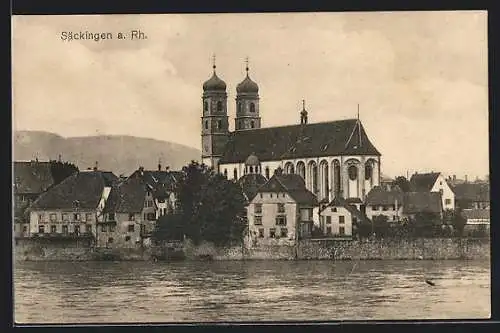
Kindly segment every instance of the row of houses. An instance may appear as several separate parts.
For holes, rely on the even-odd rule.
[[[157,219],[163,215],[175,213],[178,209],[175,192],[175,184],[181,176],[181,172],[164,169],[159,164],[157,170],[145,170],[141,167],[128,177],[121,179],[111,172],[98,170],[97,166],[92,169],[75,173],[56,185],[51,178],[47,162],[15,162],[14,204],[16,208],[30,206],[25,217],[15,216],[14,231],[16,237],[34,237],[59,238],[92,237],[98,247],[134,248],[148,244]],[[281,243],[293,244],[300,238],[318,237],[313,232],[319,230],[320,237],[351,238],[358,222],[369,222],[378,216],[385,216],[389,223],[398,223],[423,212],[436,214],[441,218],[445,210],[460,207],[467,218],[469,226],[489,225],[489,184],[463,183],[452,187],[440,173],[414,174],[410,180],[410,191],[404,192],[396,186],[375,186],[367,195],[364,202],[357,198],[344,198],[340,194],[331,201],[318,201],[317,196],[308,190],[304,180],[299,174],[287,173],[278,168],[274,174],[268,178],[257,172],[249,169],[247,173],[238,180],[247,201],[247,212],[248,228],[246,237],[250,244]]]

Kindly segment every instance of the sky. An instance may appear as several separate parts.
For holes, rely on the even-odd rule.
[[[461,178],[483,177],[489,173],[487,15],[486,11],[451,11],[447,12],[410,12],[227,14],[51,16],[14,16],[12,23],[13,130],[43,130],[67,137],[103,134],[130,135],[171,141],[201,149],[202,84],[212,75],[212,58],[215,53],[218,76],[227,83],[230,123],[230,129],[234,128],[236,86],[245,77],[245,57],[249,58],[250,76],[259,86],[262,127],[299,123],[302,99],[305,99],[310,122],[330,121],[356,117],[359,103],[360,119],[372,142],[382,154],[382,173],[391,176],[415,172],[438,171]],[[112,32],[112,40],[61,40],[63,31]],[[117,40],[116,33],[123,32],[130,36],[130,30],[141,30],[148,38],[139,40]]]

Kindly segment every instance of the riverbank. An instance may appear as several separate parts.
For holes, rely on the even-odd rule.
[[[296,246],[273,244],[269,244],[252,247],[239,246],[220,248],[208,243],[204,243],[196,246],[187,240],[176,253],[166,253],[165,248],[157,247],[150,248],[142,247],[123,249],[109,249],[95,248],[87,243],[77,243],[67,244],[51,243],[28,239],[16,242],[15,251],[15,259],[21,261],[124,261],[189,260],[336,260],[480,260],[490,259],[490,243],[488,239],[452,238],[425,238],[406,240],[389,239],[383,240],[303,240]]]

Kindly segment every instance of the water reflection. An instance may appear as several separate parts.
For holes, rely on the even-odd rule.
[[[341,262],[319,261],[236,261],[232,262],[187,262],[165,263],[133,262],[87,262],[83,263],[29,262],[19,263],[14,270],[15,294],[16,322],[133,322],[206,321],[316,320],[481,318],[488,317],[490,312],[490,274],[489,262],[438,261],[361,261]],[[424,278],[432,278],[437,287],[429,287]]]

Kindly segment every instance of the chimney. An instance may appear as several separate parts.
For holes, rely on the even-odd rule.
[[[98,160],[97,162],[96,160],[95,165],[93,170],[96,171],[98,170]]]
[[[138,170],[139,170],[140,177],[141,176],[145,175],[144,174],[144,167],[140,166]]]
[[[161,171],[162,169],[161,163],[159,163],[158,166],[158,171]]]
[[[165,169],[167,171],[169,171],[170,167],[169,169],[169,166],[166,166]]]

